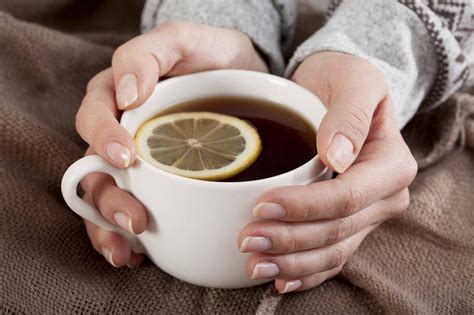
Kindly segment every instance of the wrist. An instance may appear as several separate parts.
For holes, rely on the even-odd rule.
[[[286,72],[289,77],[306,57],[317,52],[326,51],[335,51],[360,57],[374,65],[381,71],[390,91],[400,128],[402,128],[415,113],[428,92],[435,79],[437,66],[435,50],[423,24],[415,13],[396,1],[374,1],[353,0],[349,1],[343,1],[325,26],[299,47],[292,58]]]
[[[357,82],[357,86],[361,89],[367,91],[367,96],[375,95],[376,100],[389,94],[389,88],[383,72],[375,65],[367,59],[346,53],[331,51],[320,51],[310,55],[303,60],[296,69],[291,78],[291,79],[309,90],[314,90],[316,86],[320,90],[332,89],[332,85],[351,85],[355,86],[354,82]],[[324,104],[329,104],[329,100],[322,100]],[[330,93],[318,93],[324,95],[330,95]],[[319,79],[315,80],[316,77],[324,78],[324,80]]]

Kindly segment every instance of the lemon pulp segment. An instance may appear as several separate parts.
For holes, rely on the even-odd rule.
[[[139,155],[148,162],[161,169],[174,174],[197,179],[210,180],[221,180],[235,176],[250,166],[257,158],[261,151],[261,141],[257,131],[252,125],[245,121],[232,116],[208,112],[182,112],[157,117],[143,124],[136,134],[135,138]]]

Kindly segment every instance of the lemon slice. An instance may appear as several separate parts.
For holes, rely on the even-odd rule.
[[[261,151],[261,140],[255,128],[245,121],[232,116],[207,112],[182,112],[157,117],[147,122],[141,126],[135,137],[139,155],[154,166],[171,173],[186,177],[207,180],[221,180],[235,176],[251,165],[257,158]]]

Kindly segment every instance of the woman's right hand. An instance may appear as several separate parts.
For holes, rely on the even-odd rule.
[[[118,48],[113,55],[112,67],[103,71],[90,80],[86,93],[76,117],[76,128],[79,134],[90,146],[85,154],[98,154],[115,167],[126,168],[133,164],[136,158],[136,149],[132,137],[119,125],[120,111],[138,107],[151,95],[158,80],[164,76],[174,76],[207,70],[220,69],[243,69],[266,72],[268,68],[247,36],[237,30],[213,27],[178,21],[170,21],[162,24],[150,32],[134,38]],[[140,234],[146,229],[147,217],[145,209],[133,196],[117,187],[111,177],[104,174],[91,174],[80,183],[85,192],[84,200],[96,206],[108,221],[134,234]],[[126,265],[135,266],[141,263],[143,256],[133,253],[127,240],[120,235],[103,230],[91,222],[85,221],[87,232],[94,248],[106,258],[109,263],[117,267]]]

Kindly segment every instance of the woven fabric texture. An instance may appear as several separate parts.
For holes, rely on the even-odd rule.
[[[393,313],[452,313],[465,314],[474,312],[474,184],[474,97],[468,94],[454,96],[436,111],[417,116],[404,133],[422,168],[411,188],[412,202],[406,214],[400,218],[387,222],[371,234],[337,277],[312,290],[281,296],[276,293],[270,284],[243,290],[221,290],[198,287],[180,281],[166,274],[147,260],[140,268],[112,268],[90,245],[81,219],[68,209],[60,194],[60,181],[64,170],[84,153],[85,145],[74,132],[74,117],[88,81],[94,74],[109,66],[114,47],[138,33],[140,12],[143,4],[135,0],[113,1],[54,0],[34,1],[2,0],[0,4],[0,312],[9,314],[136,313],[194,313],[291,314],[388,312]],[[305,20],[298,22],[299,32],[312,25],[308,6],[301,6]]]

